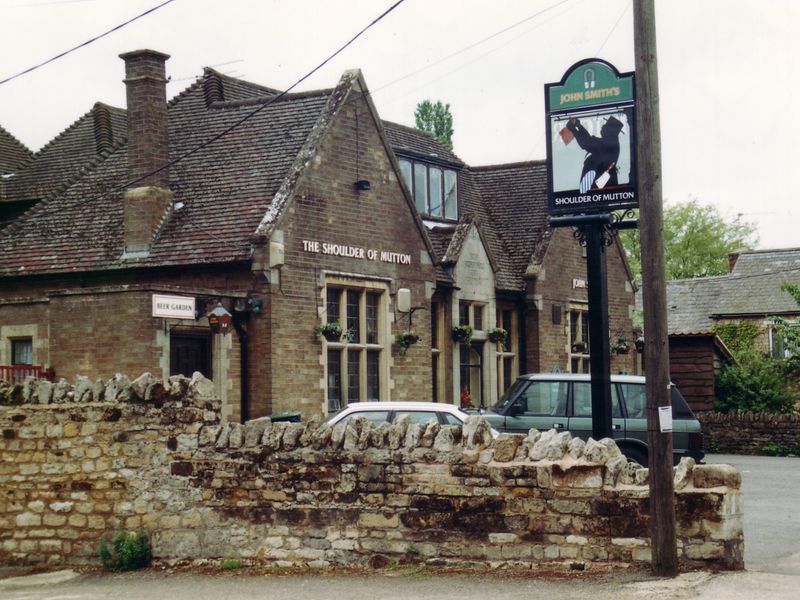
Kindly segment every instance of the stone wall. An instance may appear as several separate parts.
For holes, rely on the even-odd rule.
[[[502,436],[494,440],[484,420],[473,416],[464,427],[404,422],[376,426],[358,420],[331,428],[312,419],[309,423],[271,423],[267,420],[221,424],[211,382],[201,377],[158,380],[146,374],[132,382],[120,375],[89,393],[64,383],[51,388],[31,380],[24,386],[0,388],[0,563],[95,564],[98,539],[119,528],[147,530],[157,559],[238,558],[289,565],[346,565],[407,560],[437,564],[532,567],[547,562],[570,568],[590,568],[593,563],[641,563],[650,561],[647,470],[627,462],[611,440],[585,442],[554,431]],[[675,471],[679,552],[683,565],[741,569],[743,544],[740,476],[731,466],[695,465],[687,459]]]
[[[696,415],[701,422],[704,438],[704,446],[707,452],[757,455],[770,454],[800,454],[800,414],[742,413],[723,413],[709,412]]]

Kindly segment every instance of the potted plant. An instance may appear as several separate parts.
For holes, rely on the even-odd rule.
[[[335,342],[340,340],[344,332],[338,320],[318,325],[314,329],[314,334],[317,336],[321,336],[330,342]]]
[[[488,332],[488,336],[489,341],[496,343],[502,343],[503,347],[505,348],[507,344],[508,336],[508,332],[504,328],[496,327]]]
[[[630,350],[630,345],[624,337],[619,337],[612,347],[613,351],[618,354],[628,354]]]
[[[581,340],[577,340],[573,342],[571,348],[573,353],[586,353],[588,347],[585,341]]]
[[[471,345],[471,342],[473,330],[470,325],[459,325],[454,327],[452,331],[452,337],[454,341],[462,343],[468,347]]]
[[[396,341],[400,349],[400,355],[404,357],[409,346],[419,341],[420,336],[412,330],[406,330],[399,332],[396,336]]]

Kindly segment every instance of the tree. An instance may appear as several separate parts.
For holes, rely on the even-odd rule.
[[[697,199],[664,207],[664,235],[666,259],[666,275],[669,280],[726,274],[729,270],[729,253],[744,247],[751,247],[758,242],[755,225],[737,220],[726,221],[715,207],[700,205]],[[635,278],[640,281],[641,273],[641,254],[638,229],[620,231],[620,237]]]
[[[453,127],[453,120],[450,110],[450,104],[444,104],[440,101],[433,103],[427,99],[418,103],[414,113],[416,128],[425,131],[432,133],[437,140],[450,151],[453,147],[452,138],[454,132]]]

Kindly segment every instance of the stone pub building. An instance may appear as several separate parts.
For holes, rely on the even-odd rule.
[[[200,79],[167,102],[165,53],[141,50],[124,54],[127,109],[97,105],[38,152],[29,152],[3,129],[0,144],[0,216],[0,376],[28,365],[52,370],[57,378],[135,376],[147,371],[159,376],[200,371],[214,380],[227,419],[238,421],[289,410],[324,415],[355,401],[422,400],[489,406],[519,374],[534,371],[588,371],[586,273],[584,253],[570,232],[547,227],[544,162],[470,167],[424,132],[380,120],[360,71],[347,71],[333,89],[286,94],[206,69]],[[612,344],[620,337],[632,343],[633,284],[619,243],[608,247],[609,296]],[[633,350],[613,356],[613,371],[633,372],[636,362]],[[319,329],[336,321],[344,334],[327,339]],[[419,339],[404,348],[397,335],[414,330]],[[465,341],[453,331],[467,324],[472,332]]]

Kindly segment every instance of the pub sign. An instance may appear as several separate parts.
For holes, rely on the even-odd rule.
[[[636,168],[635,123],[635,86],[633,72],[620,74],[613,65],[600,59],[594,58],[581,61],[569,68],[560,82],[545,84],[549,215],[591,214],[638,207]]]

